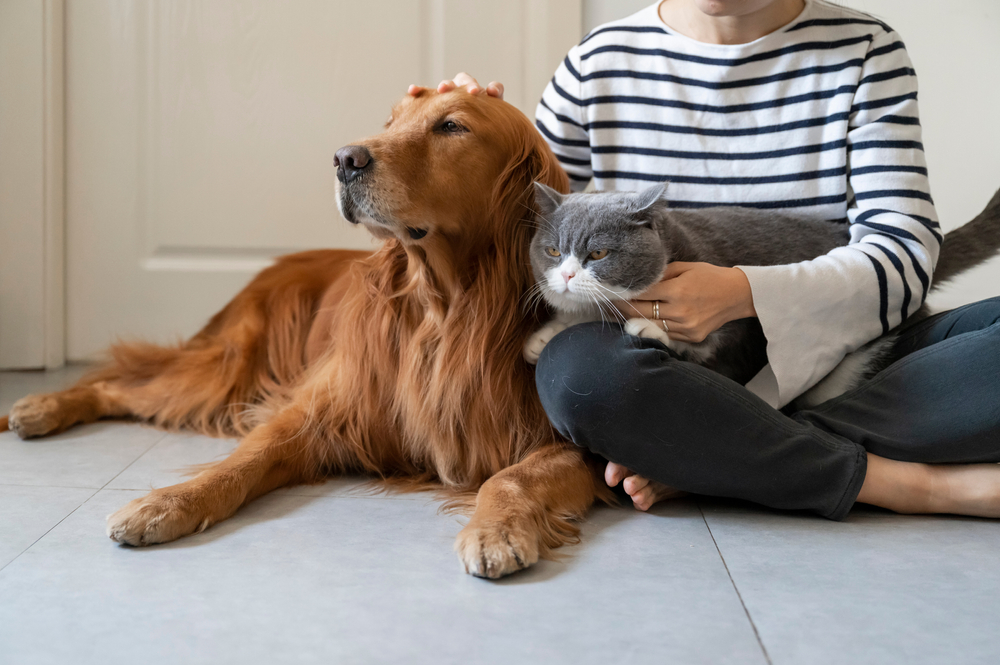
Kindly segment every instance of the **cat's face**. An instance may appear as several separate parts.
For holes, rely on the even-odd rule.
[[[666,204],[662,198],[663,190],[661,185],[639,193],[618,192],[562,195],[536,182],[536,203],[539,210],[539,227],[532,240],[530,255],[535,278],[546,301],[557,310],[575,313],[594,312],[609,300],[631,299],[661,279],[668,258],[659,233]]]

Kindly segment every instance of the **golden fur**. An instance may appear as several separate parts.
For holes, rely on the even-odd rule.
[[[12,408],[9,424],[21,437],[41,436],[104,417],[135,417],[165,428],[244,437],[231,456],[184,483],[156,490],[108,517],[108,533],[116,542],[143,545],[169,541],[200,530],[233,514],[241,505],[279,486],[320,481],[334,473],[363,472],[409,488],[440,487],[457,500],[474,491],[474,514],[455,544],[467,572],[496,578],[529,565],[578,534],[573,521],[605,490],[580,450],[557,440],[536,396],[532,370],[521,358],[522,343],[539,321],[523,304],[532,282],[527,252],[533,227],[532,181],[537,180],[565,193],[568,179],[528,119],[505,102],[460,90],[443,94],[426,91],[397,104],[384,132],[361,142],[373,157],[370,171],[338,192],[349,220],[363,224],[384,243],[375,253],[325,250],[288,255],[260,274],[195,336],[177,347],[122,343],[111,348],[111,360],[65,392],[25,397]],[[462,132],[443,131],[446,121],[457,123]],[[428,232],[423,238],[412,238],[412,227]]]

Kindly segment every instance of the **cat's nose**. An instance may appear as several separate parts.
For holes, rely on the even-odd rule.
[[[560,272],[567,284],[571,281],[571,279],[576,275],[576,271],[568,271],[564,270]]]

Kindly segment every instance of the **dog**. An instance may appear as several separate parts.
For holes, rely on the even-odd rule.
[[[233,453],[186,482],[154,490],[107,517],[107,533],[114,542],[135,546],[168,542],[198,532],[233,515],[241,506],[276,488],[351,473],[369,474],[405,489],[443,488],[457,507],[473,512],[454,546],[468,574],[495,579],[527,567],[579,535],[575,523],[597,498],[611,499],[592,460],[556,435],[537,398],[532,369],[521,359],[521,346],[541,317],[525,310],[523,298],[533,284],[527,248],[534,228],[534,180],[567,193],[569,181],[545,142],[524,115],[502,100],[460,89],[442,94],[427,90],[399,101],[381,133],[335,152],[341,215],[383,241],[375,253],[331,249],[287,255],[262,272],[191,339],[173,348],[139,343],[113,345],[110,361],[62,392],[24,397],[0,423],[27,439],[103,418],[135,418],[161,427],[243,438]]]
[[[104,418],[133,418],[170,430],[187,429],[211,435],[243,437],[233,454],[186,482],[152,491],[107,517],[107,534],[118,543],[140,546],[167,542],[206,529],[268,491],[348,473],[368,474],[402,490],[440,489],[450,497],[449,505],[472,513],[454,546],[467,573],[495,579],[529,566],[579,537],[576,523],[596,500],[615,501],[601,479],[600,461],[561,439],[548,422],[535,391],[532,367],[521,359],[523,342],[541,324],[541,313],[523,307],[534,281],[527,250],[535,227],[534,181],[567,193],[569,181],[545,142],[523,114],[501,100],[460,89],[445,93],[424,90],[397,103],[382,133],[336,151],[339,210],[349,222],[362,225],[383,244],[375,253],[323,249],[284,256],[257,276],[195,336],[175,348],[139,343],[113,345],[108,361],[65,391],[22,398],[0,422],[26,440]],[[1000,195],[999,191],[978,217],[948,237],[934,276],[936,285],[993,256],[1000,244]]]

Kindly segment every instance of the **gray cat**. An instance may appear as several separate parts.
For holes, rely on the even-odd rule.
[[[535,183],[540,225],[531,242],[530,255],[539,295],[554,309],[555,317],[527,340],[523,356],[533,364],[554,334],[575,323],[605,320],[615,315],[609,301],[632,299],[660,280],[669,261],[705,262],[724,267],[739,265],[782,265],[813,259],[849,242],[849,224],[794,217],[769,210],[729,207],[690,210],[669,208],[663,183],[641,191],[562,195],[543,184]],[[658,339],[681,359],[701,364],[744,385],[767,364],[766,338],[756,317],[729,322],[697,344],[671,340],[657,322],[635,317],[625,322],[626,333]],[[845,392],[890,363],[894,337],[889,335],[872,342],[846,357],[832,373],[795,403],[799,408],[814,405]],[[939,265],[944,280],[992,256],[1000,242],[1000,192],[978,218],[947,237],[957,236],[954,262],[942,255]],[[963,252],[964,245],[977,249],[974,257]]]

